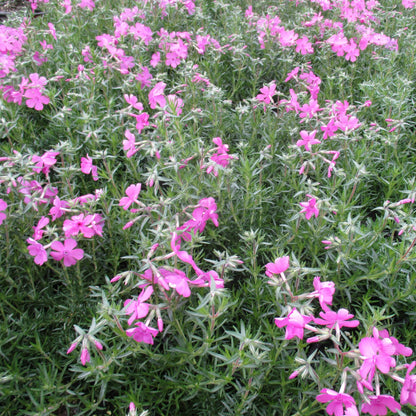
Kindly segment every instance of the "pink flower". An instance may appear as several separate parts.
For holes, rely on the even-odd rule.
[[[275,318],[275,324],[280,328],[286,326],[285,340],[288,340],[297,336],[299,339],[303,339],[304,329],[308,323],[312,320],[312,317],[305,316],[299,313],[296,308],[293,308],[289,314],[286,318]]]
[[[403,386],[401,392],[400,398],[400,402],[402,405],[407,404],[414,406],[416,406],[416,375],[412,375],[410,374],[413,369],[416,365],[416,361],[414,361],[408,366]]]
[[[171,287],[175,289],[177,293],[184,297],[188,297],[191,295],[191,291],[189,287],[189,280],[186,276],[184,272],[176,269],[172,271],[163,269],[160,269],[160,271],[163,276],[165,280],[169,285]]]
[[[128,128],[123,135],[126,137],[126,140],[123,140],[123,150],[128,152],[127,153],[126,155],[128,159],[129,158],[133,156],[138,150],[136,147],[136,143],[135,141],[136,139],[133,133],[132,134]]]
[[[141,184],[139,183],[135,185],[130,185],[126,190],[125,192],[127,196],[128,197],[123,197],[119,202],[119,206],[122,206],[124,210],[127,210],[133,202],[140,203],[137,199],[140,193],[141,189]]]
[[[355,401],[353,397],[347,394],[343,393],[337,393],[336,391],[329,389],[322,389],[320,393],[322,393],[315,398],[321,403],[329,403],[326,408],[326,412],[330,415],[341,416],[345,415],[352,416],[359,416],[358,410],[356,407]],[[344,414],[344,412],[344,406],[346,410]]]
[[[158,334],[158,330],[154,328],[150,327],[146,325],[142,322],[138,322],[135,324],[137,328],[131,328],[126,330],[126,335],[133,338],[136,342],[141,342],[153,345],[155,343],[154,342],[153,338]]]
[[[394,413],[397,413],[397,410],[401,410],[401,406],[392,396],[386,395],[381,395],[377,396],[369,396],[370,403],[363,403],[362,407],[361,409],[362,413],[368,413],[374,416],[380,415],[383,416],[387,415],[388,409]]]
[[[289,267],[289,256],[285,256],[283,257],[277,258],[274,263],[267,263],[265,267],[266,267],[266,271],[265,273],[268,277],[272,277],[275,274],[279,274],[285,272]]]
[[[87,362],[90,362],[90,356],[89,352],[87,348],[83,348],[81,352],[80,360],[82,364],[83,365],[85,366]]]
[[[341,309],[337,312],[327,309],[325,311],[320,313],[321,318],[315,318],[313,319],[316,324],[323,325],[330,329],[346,327],[350,328],[355,327],[359,325],[359,320],[354,320],[350,321],[350,319],[354,317],[354,315],[349,313],[347,309]]]
[[[6,210],[8,205],[7,204],[4,200],[0,198],[0,211],[4,211]],[[7,217],[6,213],[0,212],[0,226]]]
[[[316,199],[310,196],[312,195],[306,195],[312,198],[305,202],[301,202],[300,205],[304,208],[299,212],[301,213],[305,213],[305,216],[308,221],[314,214],[316,218],[317,218],[319,214],[319,210],[316,206]]]
[[[33,164],[34,162],[35,164],[35,168],[34,166],[33,170],[38,173],[43,172],[46,176],[49,172],[51,167],[57,162],[56,158],[59,154],[59,152],[47,151],[41,156],[33,155],[31,160]]]
[[[49,104],[50,100],[48,96],[43,96],[39,89],[35,88],[31,89],[29,89],[24,93],[24,97],[27,98],[26,103],[26,104],[29,108],[33,108],[38,111],[41,111],[45,105]]]
[[[83,157],[81,159],[81,172],[85,174],[93,173],[92,174],[93,180],[96,181],[98,180],[97,170],[97,166],[93,165],[92,160],[89,156],[88,153],[86,157],[87,158]]]
[[[69,205],[67,201],[62,200],[61,201],[59,197],[55,197],[53,201],[54,206],[50,209],[49,214],[52,218],[52,221],[54,221],[58,218],[59,218],[63,215],[64,215],[66,207],[67,208],[69,208]]]
[[[147,288],[142,290],[142,291],[136,300],[128,299],[123,303],[126,308],[126,314],[131,315],[128,321],[128,325],[130,325],[135,321],[133,320],[139,319],[144,317],[148,314],[149,308],[149,304],[144,302],[149,299],[153,292],[153,286],[148,286]]]
[[[28,249],[30,255],[34,257],[35,257],[34,260],[36,264],[41,265],[45,263],[47,261],[48,257],[47,253],[42,244],[39,243],[31,238],[29,238],[26,240],[29,244]]]
[[[256,95],[256,99],[263,102],[267,104],[273,102],[273,97],[276,93],[276,85],[274,82],[269,86],[271,87],[265,86],[260,89],[261,94]]]
[[[359,343],[359,349],[363,359],[364,360],[359,371],[361,377],[366,379],[368,375],[368,381],[371,382],[374,376],[376,368],[385,374],[389,372],[391,367],[395,367],[396,363],[395,359],[391,357],[395,352],[395,347],[390,339],[385,339],[381,340],[373,337],[364,337]]]
[[[78,4],[77,6],[83,9],[86,8],[90,11],[93,11],[94,7],[95,9],[95,4],[94,0],[81,0]]]
[[[310,145],[317,144],[322,143],[316,139],[315,138],[317,132],[315,129],[313,132],[309,133],[307,131],[303,130],[299,133],[302,138],[302,140],[298,140],[296,144],[299,147],[304,146],[305,150],[307,151],[311,151]]]
[[[58,261],[63,259],[64,266],[67,267],[76,264],[77,261],[82,259],[84,255],[84,251],[82,249],[76,248],[77,242],[73,239],[66,239],[63,243],[56,241],[52,242],[51,246],[52,250],[56,250],[50,253],[53,258]]]
[[[332,305],[332,299],[335,292],[335,286],[334,282],[330,281],[326,282],[321,282],[319,275],[314,278],[313,284],[316,292],[312,292],[313,295],[319,298],[320,306],[321,304],[322,309],[326,310],[328,305]]]
[[[164,95],[164,90],[166,86],[166,84],[162,82],[158,82],[154,87],[149,93],[148,95],[150,107],[154,110],[158,104],[161,107],[165,107],[166,103],[166,99]]]
[[[45,230],[41,229],[44,227],[48,224],[49,224],[49,219],[46,217],[42,216],[37,225],[33,227],[34,233],[31,237],[35,240],[40,240],[42,237]]]

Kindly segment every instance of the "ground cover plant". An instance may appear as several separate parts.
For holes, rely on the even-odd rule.
[[[244,415],[376,415],[416,413],[416,382],[414,354],[416,289],[415,156],[416,45],[415,1],[329,0],[272,1],[126,0],[31,0],[28,8],[18,9],[0,27],[0,274],[1,280],[0,415]]]

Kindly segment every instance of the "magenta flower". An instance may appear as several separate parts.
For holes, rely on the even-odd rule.
[[[64,215],[66,207],[67,208],[69,208],[69,205],[67,201],[62,200],[61,201],[59,197],[55,197],[53,201],[53,207],[50,209],[49,214],[52,217],[52,221],[54,221],[58,218],[59,218],[63,215]]]
[[[363,403],[362,407],[361,409],[362,413],[368,413],[374,416],[380,415],[383,416],[387,415],[388,409],[394,413],[397,413],[397,410],[401,410],[401,406],[392,396],[386,395],[380,395],[378,396],[372,396],[368,397],[371,403]]]
[[[271,87],[265,86],[260,89],[261,94],[256,95],[256,99],[263,102],[267,104],[273,102],[273,97],[276,93],[276,85],[274,82],[269,86]]]
[[[412,375],[410,374],[413,369],[416,365],[416,361],[414,361],[408,366],[403,386],[401,392],[400,398],[400,402],[402,405],[407,404],[414,406],[416,406],[416,375]]]
[[[60,152],[47,151],[41,156],[33,155],[31,160],[34,164],[35,162],[35,167],[33,169],[35,172],[40,173],[41,171],[45,174],[49,173],[51,167],[57,162],[56,157],[59,153]]]
[[[308,323],[312,320],[312,317],[305,316],[299,313],[296,308],[293,308],[289,314],[286,318],[275,318],[275,324],[280,328],[286,326],[285,340],[288,340],[297,336],[299,339],[303,339],[304,329]]]
[[[136,300],[128,299],[123,303],[126,308],[126,314],[131,315],[128,321],[128,325],[132,324],[134,320],[139,319],[144,317],[148,314],[149,308],[149,304],[144,302],[149,299],[153,292],[153,286],[148,286],[147,288],[142,290],[142,291]]]
[[[371,382],[374,376],[376,368],[385,374],[389,372],[391,367],[395,367],[396,363],[395,359],[391,357],[395,352],[395,347],[390,339],[385,339],[381,340],[373,337],[364,337],[359,343],[359,350],[364,360],[359,371],[362,378],[367,378]]]
[[[266,267],[266,271],[265,273],[268,277],[272,277],[275,273],[277,275],[286,271],[289,267],[289,256],[285,256],[283,257],[277,258],[274,263],[267,263],[265,267]]]
[[[326,282],[321,282],[319,276],[315,276],[313,283],[315,290],[312,294],[318,298],[321,306],[323,310],[327,310],[327,305],[332,305],[332,299],[335,292],[335,286],[334,282],[330,281]]]
[[[44,227],[49,224],[49,219],[46,217],[42,216],[37,225],[32,227],[34,231],[34,233],[31,237],[35,240],[40,240],[42,237],[45,230],[43,230]]]
[[[87,154],[87,156],[81,158],[81,172],[85,174],[87,174],[91,173],[94,181],[98,181],[97,166],[93,165],[91,157]]]
[[[153,338],[158,334],[158,330],[154,328],[150,327],[146,325],[142,322],[137,322],[135,328],[131,328],[126,330],[126,335],[133,338],[136,342],[141,342],[153,345],[155,343],[154,342]]]
[[[77,242],[73,239],[66,239],[63,243],[56,241],[52,242],[51,246],[52,250],[56,250],[50,253],[53,258],[58,261],[63,259],[64,266],[67,267],[74,265],[77,261],[82,259],[84,255],[84,251],[82,249],[76,248]]]
[[[321,403],[329,403],[326,408],[326,412],[330,415],[341,416],[345,415],[352,416],[359,416],[358,410],[356,407],[355,401],[353,397],[347,394],[343,393],[337,393],[336,391],[329,389],[322,389],[320,393],[315,399]],[[344,412],[344,406],[346,411]]]
[[[31,238],[29,238],[26,240],[29,244],[28,249],[30,255],[34,257],[35,257],[34,260],[36,264],[41,265],[45,263],[47,261],[48,257],[47,253],[42,244],[38,243],[38,242]]]
[[[127,196],[128,197],[123,197],[119,202],[119,206],[122,206],[124,210],[127,210],[133,202],[140,203],[137,199],[140,193],[141,189],[141,184],[139,183],[135,185],[133,184],[129,186],[128,187],[125,192]]]
[[[313,318],[314,322],[319,325],[324,325],[330,329],[346,327],[353,328],[351,327],[356,327],[360,324],[358,320],[349,320],[355,316],[349,313],[347,309],[341,309],[337,312],[333,311],[329,309],[324,310],[326,311],[320,313],[321,318]]]
[[[311,151],[310,145],[317,144],[322,143],[316,139],[315,138],[317,131],[317,130],[312,131],[314,132],[308,133],[307,131],[303,130],[300,133],[302,140],[298,140],[296,144],[299,147],[304,146],[306,151]]]
[[[80,360],[82,364],[83,365],[85,366],[87,362],[90,362],[90,357],[89,350],[87,348],[83,348],[81,352]]]
[[[184,272],[176,269],[172,271],[164,269],[160,269],[160,271],[163,276],[165,280],[169,285],[170,287],[174,288],[176,292],[184,297],[188,297],[191,295],[191,291],[189,287],[189,280]]]
[[[33,108],[38,111],[40,111],[45,107],[43,106],[49,104],[50,100],[48,96],[43,96],[41,92],[36,88],[31,88],[33,89],[29,89],[24,93],[24,97],[27,98],[26,103],[26,104],[29,108]]]
[[[308,221],[314,214],[317,218],[319,214],[319,210],[316,206],[316,198],[312,198],[311,195],[306,195],[310,197],[307,202],[301,202],[300,205],[304,208],[299,212],[301,213],[305,213],[305,216]]]
[[[0,198],[0,211],[4,211],[6,210],[8,205],[7,204],[4,200]],[[6,213],[0,212],[0,226],[7,217]]]
[[[394,345],[395,349],[395,351],[393,355],[396,355],[411,356],[413,352],[411,348],[407,347],[399,342],[395,337],[389,335],[388,331],[386,329],[380,330],[378,330],[375,326],[373,329],[373,335],[375,338],[384,339],[388,339]]]
[[[165,107],[166,103],[166,99],[164,95],[164,90],[166,86],[166,84],[162,82],[158,82],[150,92],[149,92],[148,96],[150,107],[154,110],[158,104],[161,107]]]

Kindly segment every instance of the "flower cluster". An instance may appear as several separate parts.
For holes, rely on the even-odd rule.
[[[342,334],[342,328],[354,328],[361,325],[348,310],[342,308],[337,312],[330,309],[335,291],[335,284],[331,282],[322,282],[319,276],[315,277],[313,282],[315,291],[294,296],[285,273],[290,268],[289,257],[285,256],[277,259],[274,263],[266,263],[266,274],[270,279],[269,284],[278,287],[284,286],[292,301],[297,307],[287,306],[288,315],[275,319],[275,323],[278,328],[286,327],[285,339],[289,340],[293,338],[304,339],[305,333],[314,335],[305,339],[308,344],[330,339],[334,345],[332,352],[340,357],[348,357],[354,361],[355,368],[343,367],[342,372],[340,391],[324,388],[315,398],[322,403],[328,403],[326,409],[327,414],[334,415],[359,416],[358,407],[362,413],[368,413],[372,415],[386,415],[388,410],[396,414],[404,404],[416,405],[416,376],[410,374],[416,364],[415,360],[411,364],[398,365],[396,357],[408,357],[412,355],[412,349],[403,345],[385,329],[372,328],[372,336],[362,338],[358,344],[358,348],[344,350],[341,340],[347,338],[347,334]],[[392,378],[402,384],[400,399],[400,403],[395,400],[393,396],[380,394],[382,375]],[[310,301],[318,298],[322,310],[317,317],[310,313]],[[308,368],[303,365],[291,374],[290,378],[294,378],[300,374],[304,376],[309,372]],[[361,399],[361,406],[358,406],[356,400],[352,394],[356,389]],[[404,378],[399,376],[398,371],[407,370]],[[344,393],[348,387],[351,394]],[[306,301],[308,304],[302,304],[298,301]]]

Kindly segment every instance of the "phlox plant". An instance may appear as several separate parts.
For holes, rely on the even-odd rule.
[[[416,243],[414,156],[415,127],[414,48],[416,38],[415,1],[305,0],[268,1],[134,0],[32,0],[0,25],[0,221],[1,333],[0,342],[1,414],[303,415],[413,414],[416,405],[414,366],[416,278],[414,247]]]

